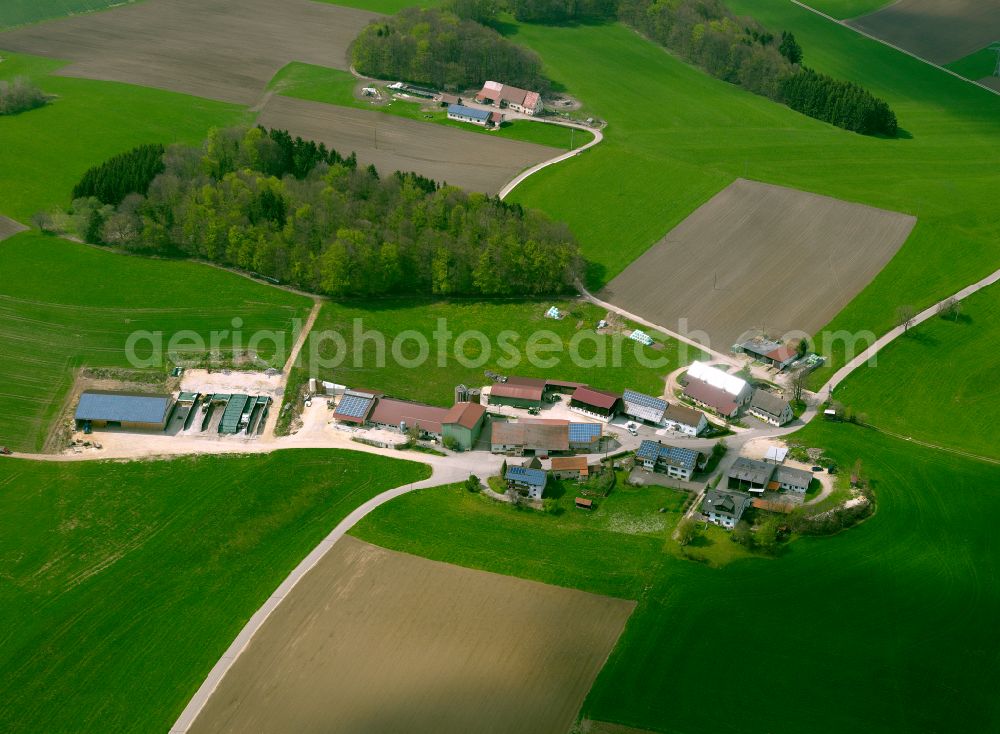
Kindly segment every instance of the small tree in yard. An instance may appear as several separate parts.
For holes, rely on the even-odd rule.
[[[687,517],[682,519],[677,528],[677,538],[679,543],[683,548],[689,545],[698,537],[699,533],[696,521],[693,518]]]
[[[740,520],[731,533],[730,538],[735,543],[749,547],[753,546],[753,534],[749,523],[745,520]]]
[[[521,505],[523,498],[519,490],[515,486],[511,485],[508,488],[506,493],[512,507],[518,508]]]
[[[807,384],[807,376],[805,370],[799,370],[793,375],[791,384],[792,390],[793,401],[798,402],[802,402],[802,396]]]
[[[754,534],[754,542],[756,546],[768,553],[772,553],[777,549],[779,538],[779,528],[781,524],[781,520],[777,515],[772,515],[762,522]]]
[[[500,472],[500,478],[506,480],[506,475],[508,470],[508,466],[506,460],[504,459],[501,465]]]
[[[479,477],[473,474],[471,474],[464,484],[467,491],[471,493],[478,493],[481,487],[481,483]]]
[[[911,305],[902,305],[897,308],[896,313],[896,321],[898,326],[902,326],[905,334],[913,324],[916,314],[916,309]]]
[[[461,451],[461,446],[457,440],[452,436],[445,436],[443,439],[442,444],[445,448],[454,451]]]

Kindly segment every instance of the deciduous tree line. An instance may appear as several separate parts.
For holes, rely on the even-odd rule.
[[[793,35],[785,32],[777,36],[753,19],[735,16],[721,0],[504,0],[450,0],[450,7],[458,16],[489,23],[501,2],[520,20],[528,22],[557,23],[569,21],[617,17],[714,76],[784,104],[804,114],[858,133],[894,136],[898,133],[896,116],[887,103],[856,84],[838,80],[802,66],[803,52]],[[487,77],[469,80],[472,86]]]
[[[492,29],[470,19],[462,19],[449,10],[408,8],[389,18],[373,21],[352,43],[351,56],[355,69],[372,77],[429,85],[439,89],[462,90],[481,85],[484,81],[494,79],[512,85],[543,92],[548,89],[549,83],[542,73],[541,59],[536,54],[505,39]],[[490,12],[480,3],[468,1],[460,6],[461,11],[480,18]]]
[[[361,296],[390,294],[483,295],[538,295],[570,290],[582,265],[577,244],[565,225],[551,221],[546,215],[481,194],[471,194],[407,172],[381,177],[373,167],[359,168],[353,155],[346,158],[319,145],[258,127],[214,130],[202,147],[172,146],[162,154],[162,171],[116,202],[119,192],[96,186],[79,189],[95,195],[76,199],[68,212],[40,217],[36,223],[50,230],[72,232],[91,241],[138,252],[192,256],[248,270],[330,296]],[[103,166],[85,174],[84,181],[98,180],[111,168],[148,170],[148,145],[119,157],[113,167]]]
[[[859,133],[896,136],[897,120],[887,103],[855,84],[837,80],[802,66],[803,52],[791,33],[776,36],[753,19],[736,17],[721,0],[619,0],[619,17],[653,39],[700,66],[714,76],[775,100],[807,115]]]

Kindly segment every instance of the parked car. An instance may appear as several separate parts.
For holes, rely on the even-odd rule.
[[[824,468],[823,467],[818,465],[815,465],[811,468],[813,472],[823,472]]]

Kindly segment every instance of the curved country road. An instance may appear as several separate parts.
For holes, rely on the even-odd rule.
[[[544,120],[534,120],[535,123],[556,125],[578,129],[592,133],[595,137],[591,141],[579,147],[531,167],[520,173],[499,191],[498,198],[502,200],[521,183],[529,177],[550,166],[569,159],[590,148],[595,146],[603,140],[603,131],[585,125]]]

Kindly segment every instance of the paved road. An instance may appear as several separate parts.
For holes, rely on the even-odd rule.
[[[548,160],[535,165],[522,172],[500,189],[498,196],[502,201],[512,190],[529,177],[550,166],[569,159],[598,144],[604,139],[602,131],[585,125],[560,121],[540,120],[525,116],[521,116],[522,120],[531,120],[536,123],[556,125],[584,130],[594,134],[594,139],[584,145]]]
[[[255,634],[260,630],[274,611],[304,577],[334,546],[353,527],[376,508],[400,496],[419,489],[459,481],[469,476],[467,471],[455,465],[450,465],[444,469],[435,468],[433,475],[429,479],[393,488],[374,497],[358,507],[346,517],[301,561],[250,619],[217,663],[194,695],[170,730],[170,734],[186,734],[223,678],[242,653],[246,650]]]
[[[867,349],[838,370],[819,391],[820,395],[830,396],[835,388],[842,382],[855,370],[870,360],[882,349],[890,343],[904,334],[907,329],[902,326],[897,326],[878,339]],[[1000,281],[1000,269],[981,280],[962,289],[952,296],[941,300],[915,316],[908,328],[912,328],[937,315],[940,306],[953,298],[960,301],[982,289]]]

